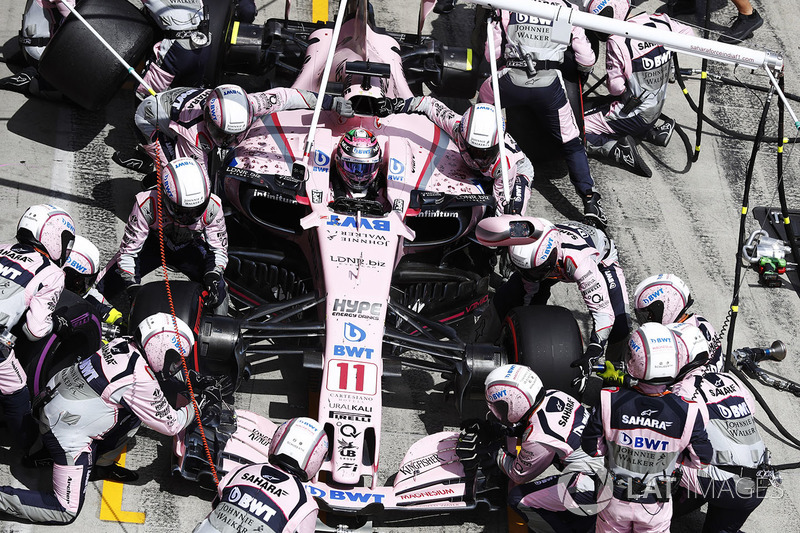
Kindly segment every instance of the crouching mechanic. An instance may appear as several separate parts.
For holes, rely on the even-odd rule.
[[[70,253],[75,237],[75,225],[69,214],[57,207],[45,204],[28,207],[18,222],[16,236],[17,243],[0,245],[0,354],[0,401],[15,448],[27,446],[27,430],[24,426],[23,421],[31,408],[26,374],[18,359],[15,347],[17,337],[23,335],[33,342],[50,335],[54,331],[70,330],[70,323],[63,317],[56,317],[52,315],[64,287],[64,274],[62,267]]]
[[[162,264],[158,227],[163,225],[164,255],[167,264],[182,272],[193,281],[202,283],[207,294],[205,301],[206,306],[217,306],[214,312],[223,314],[227,312],[226,287],[222,276],[228,261],[227,249],[228,239],[220,198],[209,191],[209,181],[204,167],[189,156],[171,161],[162,171],[160,190],[149,190],[137,194],[135,204],[128,220],[118,254],[112,261],[117,267],[107,266],[108,274],[102,279],[100,291],[111,298],[124,288],[132,302],[141,285],[141,278]]]
[[[738,532],[750,515],[763,501],[774,471],[769,464],[769,453],[759,433],[755,419],[756,403],[747,388],[732,374],[717,372],[707,366],[709,362],[709,346],[701,330],[687,322],[669,326],[686,344],[681,372],[685,376],[671,389],[674,394],[706,405],[708,413],[706,428],[714,453],[709,466],[701,469],[682,466],[681,491],[675,500],[675,515],[689,513],[708,502],[703,532]]]
[[[626,339],[630,330],[630,319],[625,278],[618,261],[618,256],[615,244],[602,230],[576,222],[553,224],[545,219],[528,217],[524,218],[500,217],[491,223],[483,222],[482,227],[488,228],[490,232],[479,232],[475,234],[482,244],[492,246],[512,233],[512,226],[521,222],[532,226],[530,242],[509,246],[509,255],[517,270],[496,292],[491,304],[476,326],[478,341],[494,341],[499,334],[503,319],[513,307],[531,304],[543,305],[549,300],[551,287],[559,281],[577,283],[584,301],[591,313],[593,321],[591,341],[582,359],[577,360],[573,365],[583,367],[587,374],[590,361],[602,355],[607,343],[619,345]]]
[[[225,84],[213,89],[180,87],[149,96],[142,101],[136,111],[135,122],[143,140],[142,148],[155,163],[163,167],[176,158],[191,156],[208,168],[208,154],[216,148],[231,148],[245,139],[256,119],[274,112],[297,109],[314,109],[317,102],[317,94],[310,91],[288,88],[279,88],[248,94],[239,85]],[[150,170],[151,162],[137,154],[122,154],[117,152],[112,157],[117,163],[130,169],[145,172]],[[343,117],[352,117],[353,111],[350,102],[344,98],[324,95],[322,108],[328,110],[333,109]]]
[[[531,162],[508,133],[504,133],[510,196],[510,201],[506,201],[499,153],[499,140],[494,105],[483,103],[475,104],[466,111],[463,116],[459,116],[439,100],[429,96],[406,99],[388,99],[395,112],[423,114],[446,133],[456,144],[466,165],[483,176],[493,181],[492,192],[496,202],[496,214],[525,214],[533,181],[534,171]]]
[[[639,381],[633,388],[606,388],[601,391],[600,402],[591,415],[582,435],[582,449],[592,457],[605,456],[606,467],[613,476],[613,496],[607,506],[599,511],[596,531],[640,531],[669,532],[672,513],[671,493],[676,488],[680,465],[698,468],[711,462],[714,451],[705,428],[706,413],[704,404],[687,400],[667,389],[678,373],[680,362],[678,343],[673,332],[659,323],[646,323],[631,335],[626,363],[631,377]]]
[[[497,368],[488,375],[485,382],[485,395],[489,411],[513,434],[515,425],[522,434],[522,442],[518,452],[514,453],[502,448],[497,455],[497,465],[515,486],[509,491],[508,502],[527,522],[529,528],[538,531],[590,531],[594,529],[597,498],[596,483],[602,483],[598,476],[605,472],[602,459],[589,457],[581,448],[581,434],[590,414],[576,399],[558,390],[545,390],[538,375],[525,365],[510,364]],[[471,431],[478,435],[498,434],[490,422],[476,421],[463,424],[466,434],[459,441],[459,455],[464,456]],[[547,476],[536,480],[552,464],[563,474]]]
[[[712,349],[708,367],[720,372],[724,370],[724,360],[721,348],[721,343],[713,327],[708,320],[697,314],[688,312],[689,308],[694,302],[687,284],[673,274],[661,274],[651,276],[642,281],[636,288],[634,296],[634,310],[639,323],[656,322],[666,325],[673,323],[688,323],[699,328]]]
[[[136,336],[115,339],[90,357],[57,373],[36,400],[43,442],[53,459],[53,491],[46,492],[18,489],[8,486],[0,487],[0,511],[36,523],[61,524],[74,522],[80,511],[99,442],[113,432],[117,423],[131,413],[153,430],[165,435],[174,436],[193,421],[194,408],[192,403],[176,410],[168,403],[158,382],[181,372],[183,356],[191,351],[194,341],[193,331],[184,322],[163,312],[149,317],[138,326]],[[198,402],[201,409],[210,401],[203,391]]]
[[[230,532],[245,533],[263,531],[279,533],[310,533],[315,531],[318,509],[316,502],[307,493],[302,483],[310,480],[316,475],[327,454],[329,445],[323,426],[313,419],[302,417],[292,419],[279,426],[271,440],[269,451],[269,462],[242,466],[227,473],[218,486],[218,494],[214,502],[214,510],[194,529],[194,533],[225,533]]]

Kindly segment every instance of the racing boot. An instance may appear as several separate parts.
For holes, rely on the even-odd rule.
[[[593,192],[593,193],[582,198],[584,206],[584,223],[588,224],[603,230],[606,228],[608,220],[604,213],[601,203],[600,204],[601,197],[598,192]]]
[[[36,75],[36,69],[33,67],[28,67],[15,74],[15,75],[0,79],[0,89],[19,93],[27,96],[30,95],[30,88],[31,82]]]
[[[91,481],[106,480],[121,483],[128,483],[133,482],[139,479],[139,475],[135,472],[125,468],[113,462],[111,465],[102,465],[96,464],[92,469],[89,480]]]
[[[652,171],[640,156],[636,148],[636,141],[630,136],[626,136],[616,142],[611,151],[610,156],[616,163],[636,174],[648,178],[652,177]]]
[[[153,160],[146,154],[137,148],[134,152],[129,152],[115,151],[112,156],[112,160],[119,165],[125,168],[144,174],[150,173],[153,169]]]
[[[647,131],[643,137],[643,140],[655,145],[664,147],[667,146],[673,133],[676,122],[675,119],[668,119],[659,125],[653,127]]]
[[[755,9],[750,15],[745,15],[740,13],[733,20],[733,25],[723,33],[717,41],[721,43],[732,44],[737,44],[744,40],[748,39],[752,36],[754,31],[763,25],[763,19]]]

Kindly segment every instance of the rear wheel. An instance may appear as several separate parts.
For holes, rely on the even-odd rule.
[[[572,386],[572,380],[580,375],[579,369],[569,367],[571,363],[582,355],[583,351],[581,334],[578,324],[570,311],[560,306],[525,306],[512,309],[505,318],[500,341],[510,363],[519,363],[530,367],[538,374],[546,388],[557,389],[572,395],[577,393]]]
[[[44,52],[39,67],[39,72],[43,78],[76,104],[90,110],[97,110],[105,106],[128,76],[127,70],[74,15],[70,15],[54,35]],[[152,45],[154,38],[153,29],[146,17],[127,0],[83,0],[76,9],[83,17],[111,46],[130,65],[136,65],[143,59]]]

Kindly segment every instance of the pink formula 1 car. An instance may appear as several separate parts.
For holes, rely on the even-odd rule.
[[[370,23],[367,2],[351,1],[333,53],[329,86],[350,98],[357,115],[347,120],[326,111],[320,115],[311,150],[305,150],[315,117],[313,111],[299,110],[269,114],[225,160],[216,175],[216,188],[232,211],[228,219],[231,261],[225,275],[240,334],[211,335],[209,346],[244,357],[254,374],[264,357],[302,357],[305,369],[320,376],[318,416],[334,446],[309,490],[324,510],[365,515],[387,509],[474,508],[481,499],[481,475],[466,475],[455,454],[456,433],[440,433],[423,438],[409,450],[390,486],[383,486],[377,475],[381,452],[382,377],[399,374],[403,365],[445,375],[459,405],[467,388],[482,389],[486,374],[509,361],[520,361],[535,367],[549,386],[568,389],[575,374],[568,364],[583,352],[579,329],[569,310],[555,307],[526,307],[511,312],[498,343],[469,344],[474,313],[488,302],[497,252],[480,245],[473,236],[477,223],[493,211],[494,199],[465,165],[453,141],[423,115],[376,115],[386,97],[413,97],[405,72],[422,81],[419,55],[402,56],[404,46],[431,51],[442,50],[429,39],[385,33]],[[359,126],[372,130],[383,149],[381,201],[335,195],[331,186],[334,150],[342,133]],[[305,28],[306,58],[294,86],[319,92],[333,27],[270,20],[271,28]],[[204,476],[190,447],[191,436],[178,445],[178,471],[193,479]],[[247,430],[227,427],[211,441],[223,443],[218,458],[238,456],[225,442],[240,442]],[[214,330],[214,320],[227,321],[220,331],[230,331],[230,317],[211,317],[207,330]]]

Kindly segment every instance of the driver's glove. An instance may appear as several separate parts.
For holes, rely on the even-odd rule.
[[[341,116],[345,118],[353,117],[355,113],[353,109],[352,104],[349,100],[339,96],[335,96],[332,103],[331,108],[334,112]]]
[[[466,472],[478,470],[477,469],[480,463],[477,451],[479,444],[478,434],[474,433],[460,433],[456,447],[456,453]]]
[[[507,432],[504,426],[496,422],[492,422],[484,419],[473,418],[461,421],[460,428],[463,433],[477,435],[477,446],[483,446],[507,436]]]

